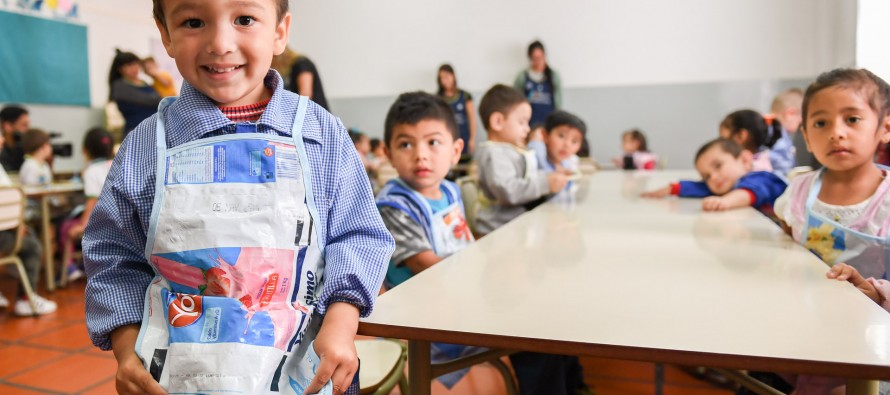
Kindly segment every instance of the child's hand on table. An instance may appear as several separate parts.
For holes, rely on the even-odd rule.
[[[569,173],[560,171],[554,171],[547,175],[550,193],[555,193],[561,191],[568,183],[569,179],[568,177]]]
[[[320,358],[320,362],[316,374],[311,383],[306,389],[306,394],[316,394],[330,380],[333,385],[333,394],[338,395],[343,394],[350,386],[358,369],[359,362],[354,342],[357,331],[359,316],[359,309],[347,303],[333,303],[328,308],[321,328],[314,342],[315,351]]]
[[[702,202],[702,209],[705,211],[723,211],[732,208],[729,203],[724,197],[720,196],[711,196],[703,199]]]
[[[655,190],[642,193],[640,197],[649,198],[663,198],[671,195],[672,188],[670,185],[665,187]]]
[[[863,293],[878,304],[882,304],[882,297],[872,283],[867,280],[853,267],[844,263],[838,263],[831,267],[830,271],[825,275],[830,279],[835,279],[839,281],[848,281]]]

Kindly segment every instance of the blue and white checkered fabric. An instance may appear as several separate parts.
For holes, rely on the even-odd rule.
[[[155,129],[157,114],[140,124],[124,141],[109,173],[96,207],[91,216],[83,241],[83,253],[88,279],[85,293],[87,326],[93,343],[104,350],[111,349],[109,333],[118,327],[142,322],[145,292],[154,274],[144,254],[155,191],[157,153]],[[342,123],[314,102],[309,104],[302,132],[312,173],[312,184],[318,212],[319,236],[322,240],[326,265],[323,288],[317,311],[323,315],[329,303],[347,302],[360,308],[363,317],[370,313],[395,244],[378,214],[364,167]],[[234,133],[236,126],[205,96],[184,82],[180,98],[166,110],[167,144],[171,148],[202,138]],[[298,99],[296,95],[282,89],[282,78],[274,71],[269,71],[264,84],[274,92],[266,110],[258,122],[258,132],[290,137]]]

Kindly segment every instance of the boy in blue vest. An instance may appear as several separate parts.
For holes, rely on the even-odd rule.
[[[390,287],[396,286],[454,253],[470,245],[474,240],[467,223],[459,189],[455,184],[444,179],[451,167],[459,161],[464,143],[459,137],[459,133],[451,107],[441,98],[422,92],[413,92],[400,95],[390,109],[385,120],[384,142],[386,155],[400,176],[388,182],[378,195],[377,204],[384,222],[396,241],[396,249],[391,260],[385,283]],[[431,357],[434,362],[442,362],[479,351],[479,348],[433,343]],[[439,377],[443,384],[450,388],[467,372],[463,370]]]
[[[104,350],[112,349],[117,360],[116,389],[119,394],[213,393],[274,394],[358,394],[358,360],[354,343],[359,317],[370,314],[394,243],[377,212],[365,172],[342,123],[316,103],[284,90],[282,78],[271,67],[272,57],[285,51],[291,19],[287,0],[153,0],[154,17],[164,46],[184,78],[180,96],[163,100],[159,110],[128,135],[117,154],[84,235],[83,250],[88,279],[85,292],[87,325],[93,343]]]

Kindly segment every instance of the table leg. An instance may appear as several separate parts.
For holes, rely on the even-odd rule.
[[[664,373],[664,365],[661,363],[655,363],[655,379],[654,383],[655,389],[655,395],[663,395]]]
[[[846,387],[846,395],[877,395],[878,393],[879,381],[858,380],[848,379]]]
[[[47,287],[48,291],[54,291],[55,287],[54,276],[54,268],[53,255],[51,249],[51,238],[49,200],[49,196],[43,196],[40,199],[41,213],[43,252],[44,256]]]
[[[410,340],[408,345],[409,383],[409,387],[411,395],[430,395],[431,391],[431,383],[432,379],[431,374],[430,343],[425,341],[420,341]]]

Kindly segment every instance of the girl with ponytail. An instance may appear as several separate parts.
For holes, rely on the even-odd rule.
[[[720,125],[720,137],[734,140],[743,148],[754,154],[753,171],[774,171],[770,159],[770,149],[781,137],[782,126],[777,119],[767,119],[758,112],[751,110],[738,110],[726,116]]]

